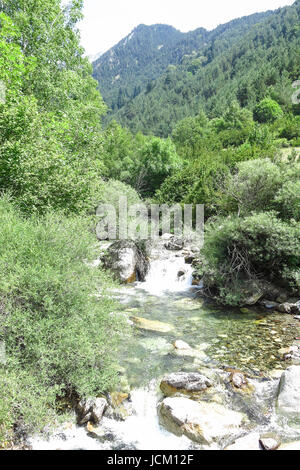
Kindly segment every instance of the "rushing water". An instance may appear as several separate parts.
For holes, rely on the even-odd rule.
[[[188,449],[198,447],[186,438],[174,436],[159,426],[156,408],[160,395],[158,387],[159,381],[164,374],[177,371],[195,371],[213,368],[223,369],[228,367],[241,369],[260,380],[255,398],[244,399],[243,404],[238,396],[235,400],[225,389],[216,387],[216,392],[222,402],[246,409],[256,423],[264,427],[266,418],[271,412],[276,382],[264,382],[262,378],[277,371],[276,375],[288,365],[280,360],[279,349],[291,345],[295,337],[298,324],[292,316],[271,313],[261,310],[244,312],[239,309],[221,308],[203,301],[197,294],[198,288],[192,287],[192,266],[185,264],[183,254],[165,252],[154,257],[146,282],[122,287],[115,293],[122,307],[122,312],[132,319],[137,317],[158,322],[156,331],[152,322],[150,330],[135,327],[133,336],[125,340],[121,353],[121,367],[120,372],[124,381],[130,386],[131,406],[132,411],[124,422],[108,417],[104,417],[96,439],[89,436],[82,428],[70,427],[60,430],[48,441],[33,439],[31,443],[34,449],[46,448],[57,449],[153,449],[157,450]],[[191,346],[191,351],[181,352],[175,349],[173,343],[177,340],[183,340]]]

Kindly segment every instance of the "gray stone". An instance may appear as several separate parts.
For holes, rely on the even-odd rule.
[[[191,349],[190,345],[185,342],[181,340],[178,340],[174,342],[174,345],[175,349],[182,350],[189,350]]]
[[[195,261],[195,256],[193,255],[189,255],[185,257],[185,263],[190,265],[194,263],[193,262]]]
[[[247,383],[247,382],[245,378],[244,374],[240,373],[233,373],[232,376],[231,380],[233,385],[237,388],[242,388],[244,384],[245,386]]]
[[[178,392],[191,394],[205,391],[208,388],[212,387],[212,382],[208,378],[201,374],[197,372],[185,373],[187,372],[180,372],[167,375],[162,379],[160,387],[163,393],[167,396],[173,395],[174,393]]]
[[[174,251],[179,251],[183,249],[184,245],[184,241],[181,239],[179,239],[174,237],[171,239],[164,245],[167,250]]]
[[[186,275],[186,272],[182,270],[180,270],[177,275],[178,278],[182,277]]]
[[[144,281],[149,269],[149,262],[139,248],[135,242],[128,240],[118,241],[112,244],[102,258],[103,266],[111,270],[123,283],[130,283],[137,280]]]
[[[285,416],[289,418],[294,422],[300,424],[300,366],[291,366],[283,372],[280,382],[278,390],[277,405],[277,413],[281,415]]]
[[[245,305],[250,306],[257,304],[258,301],[263,297],[264,293],[265,292],[257,292],[252,294],[249,298],[245,300]]]
[[[82,425],[90,422],[94,424],[98,424],[101,420],[105,410],[108,404],[105,398],[90,398],[86,399],[83,399],[79,401],[76,408],[78,419],[78,424]]]
[[[171,432],[179,436],[184,435],[196,442],[203,444],[211,444],[214,442],[220,442],[224,439],[235,436],[241,429],[245,416],[241,413],[230,410],[221,405],[216,403],[198,402],[182,397],[174,397],[172,398],[167,398],[159,405],[158,410],[161,424]]]
[[[265,308],[270,309],[275,309],[279,307],[279,304],[276,302],[268,300],[262,300],[261,302],[260,300],[260,305],[263,305]]]

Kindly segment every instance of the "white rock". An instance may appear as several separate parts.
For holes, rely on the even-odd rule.
[[[300,423],[300,366],[291,366],[282,374],[278,390],[277,407],[277,412],[282,415],[289,417],[295,422]]]
[[[188,350],[192,348],[185,342],[181,340],[176,340],[178,341],[175,341],[174,345],[175,349],[182,350]]]
[[[179,436],[184,435],[194,441],[204,444],[209,444],[233,436],[241,430],[241,426],[245,417],[242,413],[237,412],[227,409],[223,406],[215,403],[196,402],[184,397],[176,397],[172,398],[167,398],[160,404],[158,409],[161,423],[171,432]]]

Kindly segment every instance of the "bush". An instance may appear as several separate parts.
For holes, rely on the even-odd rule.
[[[146,141],[139,151],[139,164],[135,176],[134,188],[136,188],[147,197],[151,197],[162,184],[167,177],[173,174],[177,170],[181,170],[182,162],[179,156],[177,155],[175,146],[170,139],[164,140],[156,137],[152,137]]]
[[[101,194],[99,197],[99,204],[110,204],[117,208],[119,207],[119,197],[127,197],[128,206],[131,205],[138,204],[142,202],[136,190],[132,187],[126,184],[116,180],[110,180],[103,183],[101,187]]]
[[[45,213],[49,210],[64,210],[68,213],[87,213],[96,205],[100,187],[103,166],[98,155],[89,148],[82,151],[70,119],[60,120],[47,113],[40,113],[35,99],[25,97],[7,107],[0,107],[0,189],[11,193],[24,213],[31,214],[32,212]],[[73,139],[77,139],[77,143],[72,144]],[[85,136],[90,141],[91,136]],[[64,140],[62,136],[68,135]]]
[[[227,304],[243,304],[249,291],[244,296],[242,286],[250,286],[254,280],[258,289],[263,279],[282,284],[291,289],[299,290],[298,282],[300,271],[300,223],[289,223],[282,221],[272,211],[264,213],[257,213],[244,218],[233,216],[227,219],[220,219],[208,225],[206,230],[205,243],[202,253],[205,258],[205,285],[214,290],[218,299]]]
[[[44,415],[53,416],[53,409],[56,396],[76,393],[82,396],[94,395],[110,389],[116,380],[116,369],[114,364],[120,331],[124,331],[124,324],[112,314],[115,305],[106,292],[110,282],[100,270],[91,267],[88,263],[98,255],[92,250],[95,242],[90,230],[91,221],[78,217],[68,217],[51,213],[40,219],[34,217],[24,220],[6,199],[1,199],[0,204],[0,300],[1,319],[6,348],[7,362],[5,366],[0,364],[0,376],[8,386],[0,386],[0,423],[1,441],[5,440],[14,424],[21,422],[28,432],[41,427]],[[101,298],[95,297],[100,288]],[[12,390],[11,396],[7,396],[8,390]]]
[[[287,181],[283,186],[278,192],[275,198],[275,202],[277,206],[280,211],[281,216],[286,219],[292,218],[300,222],[300,180],[296,181]]]
[[[242,215],[248,214],[252,211],[260,211],[274,209],[274,197],[277,190],[281,187],[282,181],[281,171],[279,166],[267,159],[263,160],[258,159],[242,162],[238,164],[236,173],[230,174],[224,183],[219,203],[221,208],[231,212],[236,211]]]
[[[253,113],[254,119],[260,123],[268,123],[273,122],[282,117],[283,113],[283,112],[279,104],[275,101],[269,98],[267,98],[263,100],[258,104],[256,106]]]

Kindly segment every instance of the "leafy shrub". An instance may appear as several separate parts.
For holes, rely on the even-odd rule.
[[[275,101],[269,98],[266,98],[260,102],[254,109],[253,115],[255,120],[261,123],[268,123],[276,121],[278,118],[282,117],[283,113],[283,112],[279,104]]]
[[[132,187],[120,181],[114,180],[110,180],[102,183],[101,190],[101,194],[98,199],[99,203],[104,204],[112,204],[115,208],[119,208],[119,197],[127,197],[128,206],[141,203],[141,200],[136,190]]]
[[[299,289],[298,281],[300,270],[300,223],[289,223],[281,221],[272,211],[264,213],[256,213],[243,219],[233,216],[227,219],[220,219],[208,225],[206,230],[205,243],[202,253],[205,259],[205,265],[203,269],[205,276],[205,283],[207,287],[213,289],[218,299],[227,304],[241,304],[245,301],[242,286],[249,286],[254,280],[258,289],[262,278],[276,282],[295,290]]]
[[[248,214],[252,211],[270,210],[274,208],[274,196],[277,190],[281,187],[282,179],[280,167],[268,159],[262,160],[258,159],[242,162],[237,165],[237,171],[229,176],[225,181],[220,199],[220,206],[226,210],[232,211],[236,210],[240,214]]]
[[[280,211],[281,216],[286,219],[292,218],[300,222],[300,180],[296,181],[287,181],[283,186],[278,192],[275,198],[275,202],[277,206]]]
[[[284,119],[279,133],[279,137],[284,138],[291,140],[300,138],[300,116],[287,115]]]
[[[182,165],[182,162],[179,156],[177,155],[175,146],[170,139],[164,140],[154,137],[152,137],[146,141],[139,151],[139,163],[135,173],[135,180],[134,187],[146,196],[152,196],[158,188],[162,185],[163,181],[175,171],[180,169]]]
[[[93,395],[111,388],[116,379],[116,369],[114,364],[120,330],[124,330],[123,322],[113,314],[115,305],[106,292],[110,282],[100,270],[91,267],[88,262],[97,256],[93,248],[95,241],[90,230],[91,221],[78,217],[68,217],[50,213],[42,218],[23,219],[5,198],[0,203],[0,294],[1,326],[5,341],[7,360],[6,365],[0,365],[0,376],[8,386],[0,386],[1,397],[0,420],[1,440],[5,439],[14,424],[21,422],[27,431],[41,427],[41,418],[46,414],[53,415],[54,402],[57,395],[77,393],[83,396]],[[11,398],[6,396],[10,388],[12,392]],[[101,298],[94,295],[101,290]]]

